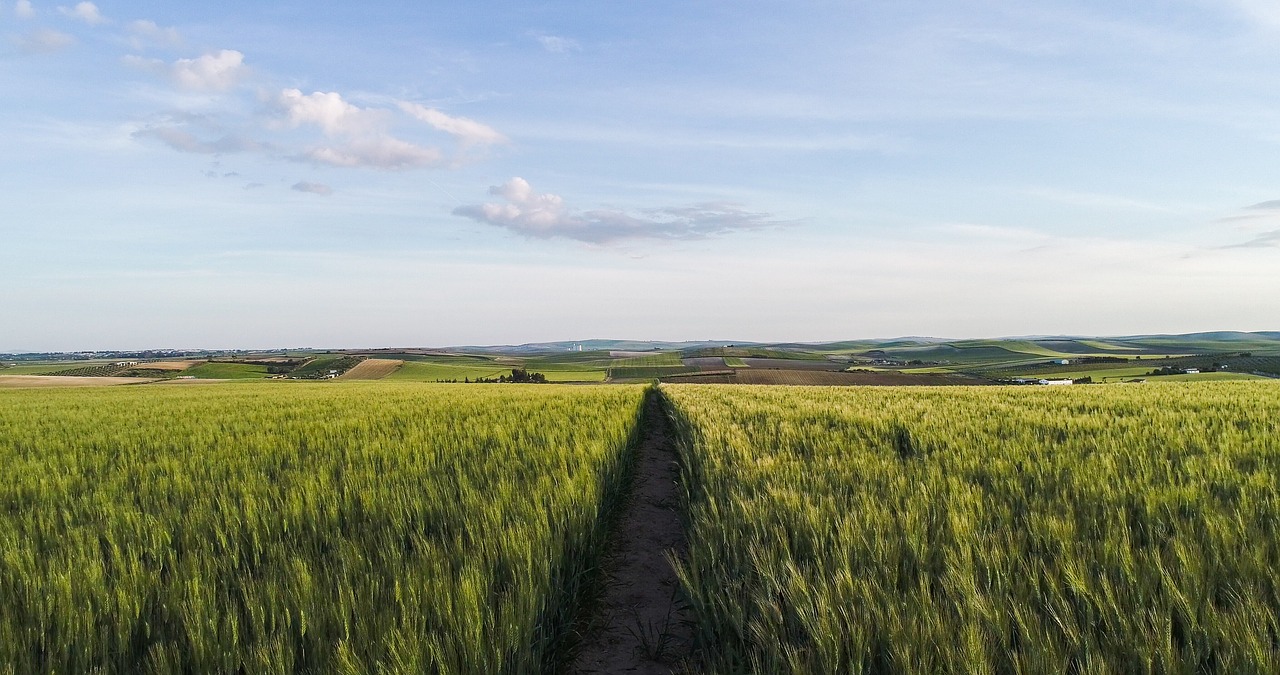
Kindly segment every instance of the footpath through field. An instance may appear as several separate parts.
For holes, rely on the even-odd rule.
[[[687,544],[679,515],[679,472],[673,434],[658,392],[649,391],[643,418],[644,436],[637,451],[632,484],[621,516],[616,523],[603,569],[603,591],[583,638],[571,673],[609,673],[670,674],[689,652],[691,633],[688,614],[678,596],[678,579],[667,555],[684,556]]]

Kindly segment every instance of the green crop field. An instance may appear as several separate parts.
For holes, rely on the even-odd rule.
[[[545,376],[548,382],[559,382],[563,383],[574,382],[605,382],[607,374],[605,370],[544,370],[536,372],[542,372]]]
[[[503,364],[492,361],[458,361],[458,366],[447,362],[429,361],[406,361],[401,368],[387,377],[387,381],[420,382],[457,381],[484,379],[493,379],[503,375],[510,375],[513,369],[521,365]],[[543,373],[549,382],[600,382],[605,380],[605,370],[551,369],[536,371]]]
[[[609,365],[614,368],[628,368],[647,367],[651,368],[666,367],[678,367],[683,365],[679,352],[662,352],[654,354],[613,359]]]
[[[680,570],[709,672],[773,673],[1270,673],[1280,661],[1280,384],[1230,382],[1101,387],[886,388],[882,389],[664,386],[677,426],[687,486],[690,551]]]
[[[199,379],[260,379],[268,377],[265,365],[247,364],[227,364],[227,362],[215,362],[211,361],[182,371],[182,375]]]
[[[510,374],[511,367],[489,361],[471,362],[462,362],[458,365],[428,361],[405,361],[401,368],[384,379],[388,381],[423,382],[454,381],[461,382],[465,379],[494,378],[504,374]]]
[[[584,574],[598,565],[603,510],[615,492],[644,397],[641,387],[484,386],[330,382],[55,390],[0,391],[0,673],[523,673],[549,670],[564,642]]]

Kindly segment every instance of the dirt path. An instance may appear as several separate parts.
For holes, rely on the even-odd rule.
[[[638,450],[631,494],[613,534],[604,568],[604,590],[597,606],[594,624],[586,631],[572,673],[608,673],[671,674],[688,652],[690,633],[685,612],[677,596],[678,579],[666,556],[669,550],[683,556],[687,546],[677,510],[679,503],[678,469],[673,434],[655,392],[646,403],[644,437]]]

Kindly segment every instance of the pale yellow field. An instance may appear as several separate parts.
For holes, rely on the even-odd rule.
[[[158,361],[156,362],[146,362],[138,364],[135,368],[141,370],[182,371],[205,362],[201,361]]]
[[[156,381],[151,379],[130,377],[86,377],[64,376],[32,376],[15,375],[11,376],[0,376],[0,388],[72,387],[81,386],[88,387],[133,384],[141,384]]]
[[[403,364],[403,360],[383,359],[370,358],[361,362],[349,370],[338,379],[345,380],[376,380],[384,378],[399,369]]]

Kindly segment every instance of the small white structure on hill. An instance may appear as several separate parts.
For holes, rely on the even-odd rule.
[[[1053,386],[1060,385],[1071,385],[1075,383],[1070,379],[1057,379],[1053,380],[1045,379],[1038,380],[1039,385]]]
[[[1185,374],[1200,374],[1200,369],[1194,368],[1189,368],[1185,370]]]

